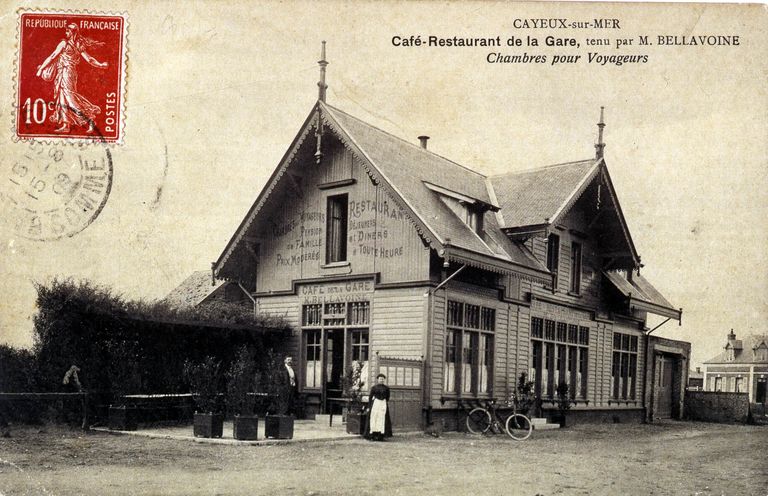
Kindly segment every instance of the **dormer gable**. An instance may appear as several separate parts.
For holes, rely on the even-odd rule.
[[[491,178],[501,209],[504,220],[503,230],[512,240],[521,241],[533,236],[547,237],[552,233],[557,234],[557,229],[570,216],[580,216],[584,231],[578,234],[594,238],[598,242],[604,270],[621,269],[633,269],[639,266],[640,258],[636,250],[609,174],[603,158],[560,164],[518,173],[508,174]]]
[[[484,219],[487,211],[497,212],[499,207],[485,201],[449,189],[427,181],[423,181],[424,185],[436,194],[443,203],[468,227],[480,236],[483,237],[485,223]]]
[[[764,339],[756,344],[753,348],[753,356],[755,361],[768,361],[768,344]]]

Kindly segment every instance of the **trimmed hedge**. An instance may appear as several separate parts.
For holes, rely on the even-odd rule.
[[[254,316],[251,307],[222,302],[216,302],[191,309],[173,309],[166,304],[128,301],[104,287],[95,285],[88,281],[54,280],[48,285],[36,284],[38,312],[34,320],[34,349],[37,365],[35,390],[60,391],[62,376],[73,363],[82,368],[78,378],[88,391],[108,391],[115,395],[135,393],[149,394],[158,393],[189,392],[189,386],[184,378],[183,365],[185,361],[200,362],[207,356],[214,356],[227,368],[241,346],[246,346],[257,357],[265,357],[267,350],[273,348],[290,330],[282,319]]]

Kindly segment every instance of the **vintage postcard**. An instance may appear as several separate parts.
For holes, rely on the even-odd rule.
[[[66,4],[5,0],[0,22],[0,352],[35,365],[23,391],[19,371],[0,362],[0,437],[9,417],[9,438],[0,438],[0,494],[497,494],[765,494],[765,429],[742,424],[764,420],[768,385],[768,84],[768,10],[761,4],[572,2],[130,1],[75,0]],[[231,403],[224,412],[215,446],[193,432],[193,369],[209,355],[220,360],[232,384],[235,364],[250,361],[260,368],[260,386],[243,386],[259,399],[281,397],[292,414],[291,441],[267,450],[264,418],[255,423],[259,440],[239,441]],[[76,420],[94,433],[49,444],[4,408],[26,392],[53,411],[63,390],[89,398]],[[111,436],[109,408],[132,406],[146,413],[130,436]],[[209,405],[229,394],[223,374]],[[50,302],[65,289],[78,296]],[[243,342],[251,358],[237,361]],[[81,340],[55,341],[70,332]]]

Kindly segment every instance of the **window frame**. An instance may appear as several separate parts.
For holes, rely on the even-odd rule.
[[[449,299],[446,306],[446,332],[443,360],[443,393],[451,395],[477,397],[491,396],[493,388],[495,345],[496,309],[464,301]],[[453,364],[453,371],[451,372],[449,364]]]
[[[344,330],[344,372],[350,367],[358,348],[365,348],[368,358],[367,376],[371,373],[371,302],[364,300],[345,302],[303,303],[301,309],[301,378],[299,382],[301,390],[307,390],[317,392],[324,391],[324,376],[327,368],[325,343],[328,330]],[[308,335],[313,332],[319,332],[319,339],[320,367],[321,373],[319,386],[306,386],[308,358]],[[354,343],[355,334],[367,335],[367,342]],[[364,383],[363,389],[369,389],[370,377],[360,377]]]
[[[638,401],[638,372],[640,340],[639,336],[620,332],[614,330],[613,334],[610,399],[613,401]]]
[[[589,369],[589,327],[569,322],[557,321],[537,316],[532,316],[530,325],[531,357],[529,368],[529,380],[534,382],[536,395],[542,398],[552,399],[556,398],[556,388],[561,381],[569,384],[569,395],[572,400],[586,401],[588,393]],[[541,378],[538,377],[541,370]],[[576,383],[578,387],[572,387]]]
[[[570,293],[574,295],[580,295],[581,293],[582,270],[583,248],[581,243],[573,241],[571,245],[571,254]]]
[[[348,235],[349,214],[348,193],[346,193],[326,196],[326,228],[325,251],[325,264],[343,263],[348,261],[347,239]]]
[[[558,279],[560,260],[560,236],[554,233],[550,233],[547,239],[546,266],[548,270],[552,273],[552,291],[556,290],[558,283]]]

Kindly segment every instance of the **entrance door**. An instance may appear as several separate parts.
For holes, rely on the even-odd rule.
[[[765,379],[761,379],[757,382],[756,395],[756,403],[766,403],[766,384],[767,384]]]
[[[325,355],[325,380],[324,397],[326,401],[325,411],[330,412],[331,404],[327,399],[338,399],[342,397],[343,389],[342,383],[344,359],[344,329],[331,329],[326,332]],[[339,409],[341,405],[337,403],[335,408]]]
[[[422,427],[422,382],[423,362],[419,360],[390,358],[380,357],[378,371],[386,376],[386,382],[390,389],[390,395],[389,408],[392,425],[394,430],[403,429],[414,429]]]
[[[672,414],[673,371],[674,358],[663,355],[658,359],[659,368],[657,378],[657,399],[656,418],[670,418]]]

